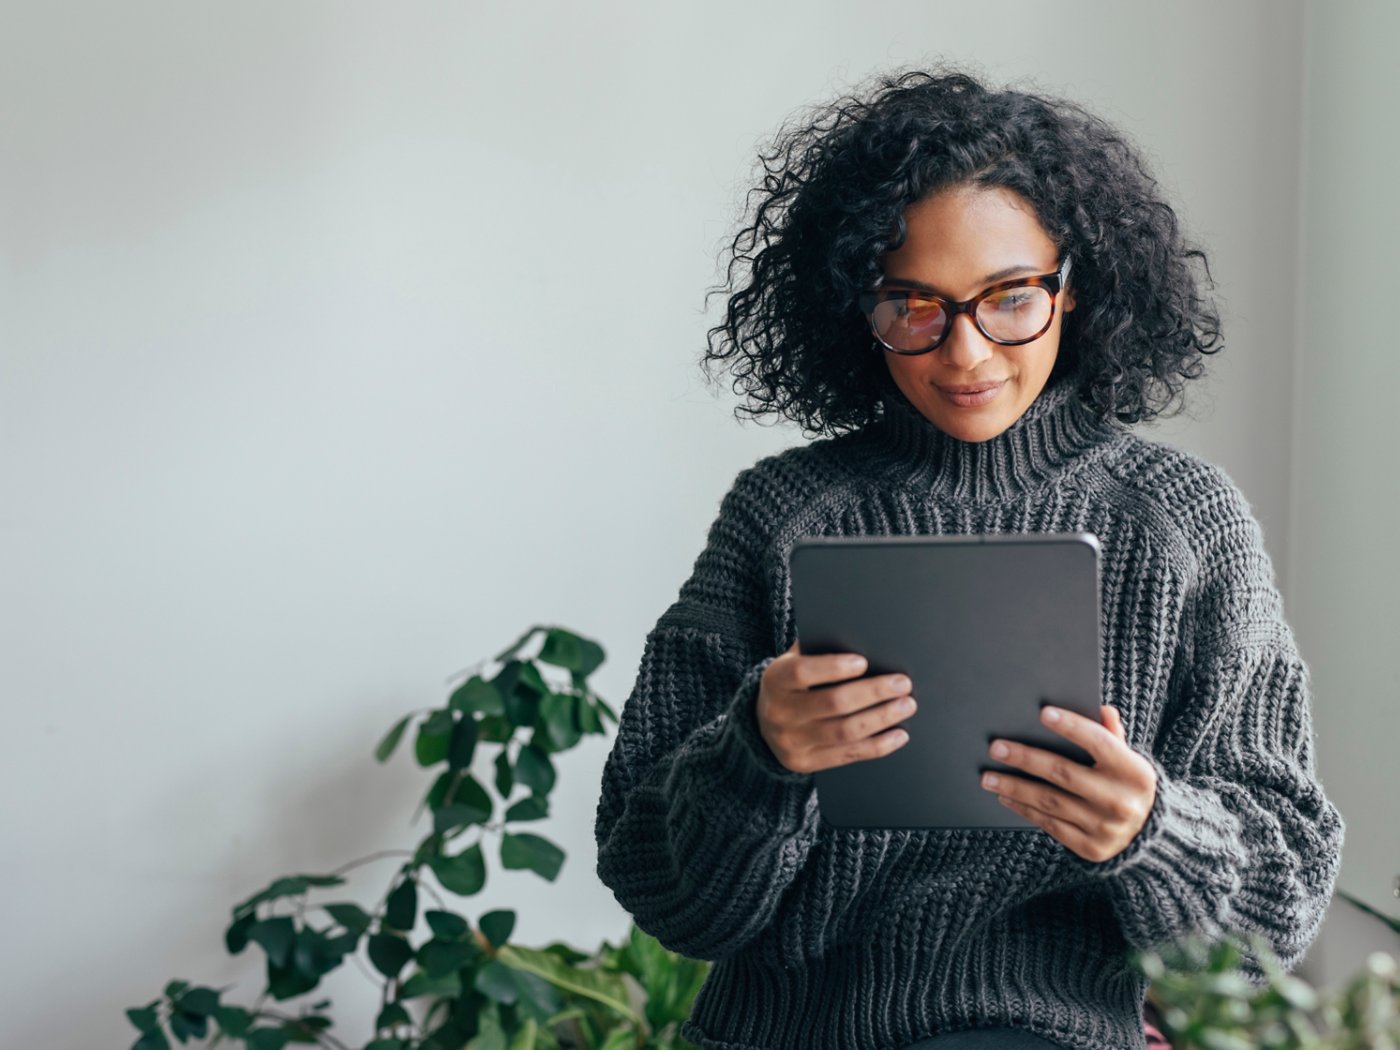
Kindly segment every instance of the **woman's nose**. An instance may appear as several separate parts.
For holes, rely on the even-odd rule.
[[[951,329],[944,343],[940,349],[949,363],[969,371],[993,354],[995,345],[981,333],[970,314],[962,313],[955,317]]]

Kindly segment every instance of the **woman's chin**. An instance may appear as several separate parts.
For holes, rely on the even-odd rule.
[[[979,412],[972,409],[953,409],[950,413],[941,405],[937,414],[926,412],[941,431],[958,440],[970,443],[979,443],[992,439],[1007,429],[1014,420],[1003,419],[1005,413],[998,411]]]

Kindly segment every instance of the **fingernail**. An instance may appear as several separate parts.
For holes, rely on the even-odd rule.
[[[999,777],[991,773],[985,773],[982,779],[983,785],[988,788],[995,788],[999,783]]]
[[[1043,709],[1043,716],[1046,722],[1057,722],[1060,718],[1060,713],[1058,709],[1054,707],[1048,706]]]
[[[1009,749],[1005,743],[999,741],[992,744],[990,751],[991,755],[996,758],[1004,758],[1009,754]]]

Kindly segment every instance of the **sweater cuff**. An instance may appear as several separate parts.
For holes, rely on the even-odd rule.
[[[763,673],[776,656],[771,656],[753,665],[746,671],[729,703],[718,742],[729,775],[737,792],[759,804],[770,802],[805,805],[808,795],[814,788],[814,774],[791,771],[779,762],[762,736],[757,720],[756,703]]]
[[[1136,837],[1119,853],[1103,861],[1091,861],[1067,849],[1070,864],[1096,878],[1108,878],[1134,870],[1159,874],[1169,882],[1205,887],[1235,878],[1248,859],[1238,817],[1225,807],[1216,793],[1170,776],[1155,755],[1145,754],[1157,773],[1156,794],[1148,818]]]

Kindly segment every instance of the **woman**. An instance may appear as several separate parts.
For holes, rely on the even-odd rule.
[[[749,282],[731,295],[706,361],[729,361],[758,409],[796,420],[818,437],[740,471],[677,598],[652,630],[605,769],[597,815],[598,873],[641,928],[684,955],[714,962],[681,1034],[705,1048],[1068,1047],[1109,1050],[1144,1047],[1144,981],[1126,954],[1191,934],[1258,933],[1290,969],[1315,937],[1339,867],[1344,823],[1316,780],[1308,673],[1286,621],[1260,528],[1244,496],[1220,467],[1127,429],[1166,411],[1219,345],[1219,319],[1190,266],[1205,255],[1187,246],[1138,155],[1117,131],[1073,102],[987,86],[958,70],[896,74],[786,130],[765,160],[764,197],[732,246]],[[907,743],[900,724],[939,684],[862,675],[860,655],[802,655],[792,619],[786,557],[798,536],[1083,531],[1100,539],[1104,646],[1102,723],[1065,711],[1049,727],[1092,753],[1093,767],[1056,762],[1048,751],[1020,745],[990,756],[1047,782],[1009,775],[983,785],[1041,832],[999,829],[847,829],[824,824],[817,809],[813,772],[882,756]]]

